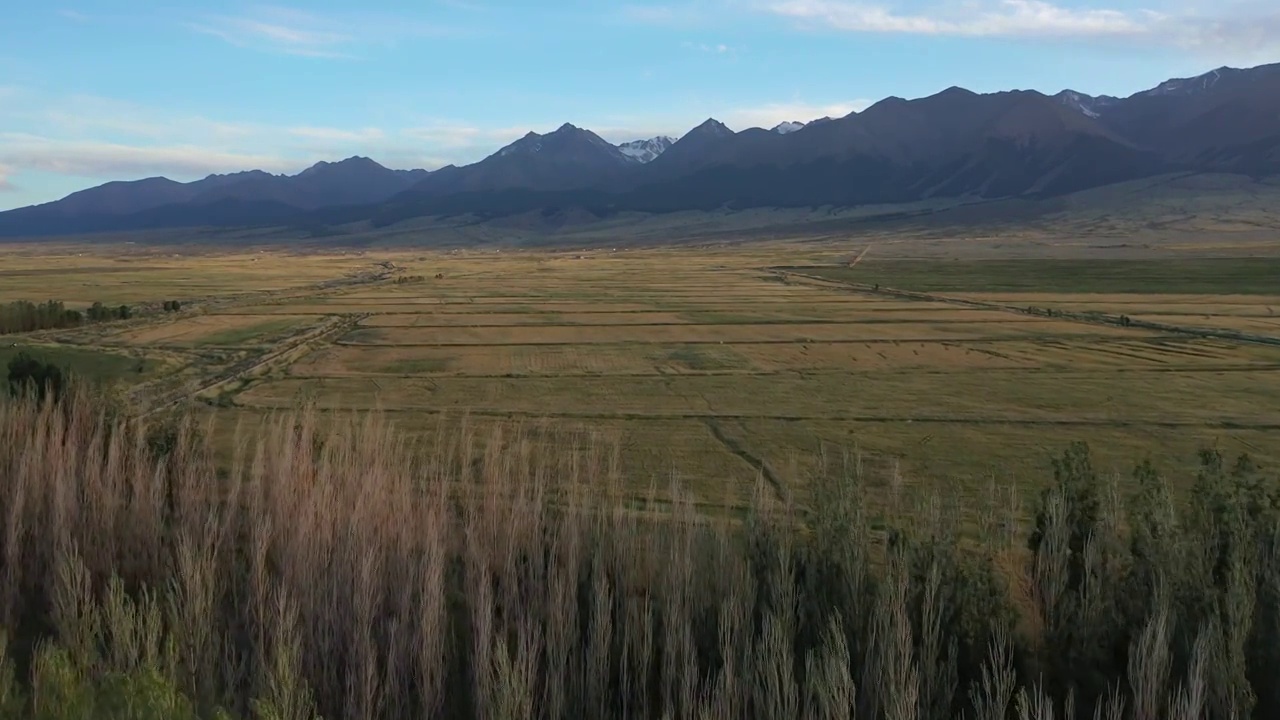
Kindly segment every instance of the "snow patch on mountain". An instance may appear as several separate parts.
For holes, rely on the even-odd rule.
[[[1243,71],[1227,67],[1222,67],[1196,77],[1171,79],[1164,82],[1152,89],[1137,94],[1140,95],[1190,95],[1194,93],[1213,89],[1225,76],[1235,76]]]
[[[794,121],[785,121],[772,128],[772,132],[782,135],[788,134],[796,131],[804,127],[806,123]]]
[[[1071,90],[1064,90],[1055,97],[1062,104],[1090,118],[1096,119],[1102,116],[1103,112],[1117,102],[1118,98],[1110,96],[1091,96]]]
[[[624,143],[617,146],[618,150],[624,155],[641,164],[650,162],[659,156],[675,142],[673,138],[666,136],[658,136],[653,138],[637,140]]]

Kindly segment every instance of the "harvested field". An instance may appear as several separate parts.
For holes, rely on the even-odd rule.
[[[652,372],[654,366],[645,355],[628,346],[549,346],[465,347],[447,348],[421,347],[390,348],[335,345],[316,352],[291,367],[289,374],[312,377],[355,375],[453,375],[498,376],[517,374],[575,375],[586,373],[619,375]]]
[[[608,437],[636,494],[677,486],[693,492],[701,506],[744,503],[758,479],[801,499],[823,449],[828,460],[855,452],[886,502],[906,501],[930,487],[977,494],[995,474],[1031,498],[1047,475],[1047,460],[1071,440],[1089,441],[1108,471],[1128,475],[1124,463],[1145,450],[1172,471],[1190,468],[1201,445],[1247,451],[1265,464],[1280,460],[1280,347],[1009,311],[1001,306],[1125,315],[1187,328],[1216,327],[1280,336],[1280,296],[1267,294],[1258,271],[1223,261],[1194,272],[1183,258],[1159,258],[1092,276],[1080,262],[874,259],[853,268],[813,267],[799,271],[831,278],[832,282],[778,275],[767,268],[794,263],[795,246],[641,251],[572,260],[550,252],[468,254],[405,252],[301,261],[308,269],[388,262],[422,282],[368,281],[322,289],[283,289],[239,298],[229,291],[205,314],[145,320],[115,329],[69,331],[57,337],[92,351],[96,345],[190,358],[172,370],[168,392],[200,396],[228,454],[234,446],[231,425],[259,423],[266,413],[307,403],[322,415],[380,409],[420,443],[436,443],[445,424],[466,417],[480,446],[505,423],[542,424],[548,437]],[[231,256],[203,260],[209,285],[242,282]],[[98,295],[129,293],[133,276],[123,271],[97,275]],[[918,300],[875,291],[876,283],[931,295]],[[280,255],[255,284],[288,274]],[[971,307],[956,300],[978,300],[998,307]]]
[[[340,344],[395,346],[435,345],[472,345],[660,343],[758,343],[867,342],[884,343],[938,340],[994,340],[1029,336],[1078,340],[1104,337],[1135,336],[1139,332],[1120,328],[1082,326],[1060,321],[1031,319],[1007,322],[935,323],[904,323],[882,322],[811,324],[798,323],[765,325],[735,324],[698,325],[692,324],[670,325],[583,327],[552,325],[542,327],[522,326],[511,327],[365,328],[356,330],[340,339]]]
[[[161,249],[90,246],[5,248],[5,264],[0,273],[0,301],[25,300],[42,301],[53,296],[71,306],[87,306],[96,301],[108,304],[143,302],[286,290],[328,281],[369,268],[369,260],[353,255],[292,254],[283,252],[216,252],[178,253]]]
[[[680,314],[667,312],[585,313],[568,313],[545,311],[521,313],[493,313],[389,314],[379,314],[361,321],[359,326],[366,327],[510,327],[528,325],[585,325],[596,326],[681,324],[687,322]]]
[[[126,331],[113,336],[112,340],[131,345],[144,346],[173,346],[184,347],[207,346],[233,346],[265,343],[315,322],[317,318],[300,316],[209,315],[183,319],[151,326],[143,329]]]
[[[1280,258],[1268,257],[1165,257],[1148,259],[1074,260],[1045,259],[923,260],[898,259],[861,264],[856,267],[829,267],[812,269],[812,273],[835,280],[938,293],[966,292],[992,294],[1077,294],[1220,295],[1273,295],[1277,293],[1276,278],[1280,276]]]
[[[1034,372],[922,374],[906,373],[851,374],[837,378],[796,375],[764,376],[701,376],[633,377],[622,383],[610,377],[538,378],[350,378],[277,380],[257,385],[238,396],[245,405],[281,408],[305,401],[330,409],[422,409],[544,416],[594,417],[657,416],[667,417],[722,416],[793,419],[949,421],[1114,426],[1136,423],[1155,425],[1187,425],[1280,426],[1280,387],[1259,387],[1259,381],[1272,371],[1221,373],[1126,372],[1121,379],[1106,370],[1093,372]],[[1185,400],[1215,389],[1233,395],[1208,407],[1188,407]]]

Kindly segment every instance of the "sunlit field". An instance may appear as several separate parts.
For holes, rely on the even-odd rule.
[[[115,377],[141,412],[166,412],[192,404],[210,423],[229,458],[235,442],[271,412],[309,406],[321,414],[380,410],[424,445],[462,417],[477,427],[537,423],[569,433],[588,432],[616,444],[626,484],[638,494],[676,483],[704,507],[745,502],[757,481],[766,476],[779,495],[803,500],[820,455],[854,453],[883,487],[983,491],[994,483],[1033,498],[1051,455],[1071,440],[1088,441],[1103,467],[1123,475],[1135,454],[1184,470],[1197,460],[1186,448],[1210,446],[1271,462],[1280,458],[1280,345],[1264,341],[1279,335],[1271,260],[1212,259],[1197,265],[1180,256],[1137,261],[872,258],[849,265],[856,252],[769,244],[742,248],[556,252],[362,252],[110,253],[65,251],[45,257],[27,249],[4,292],[15,299],[41,290],[68,303],[185,300],[183,311],[14,339],[99,377]],[[1176,327],[1161,331],[1080,320],[1080,313],[1124,314]],[[1259,335],[1257,343],[1196,335],[1191,331],[1209,327]],[[1004,307],[1054,308],[1058,317],[1009,312]],[[39,263],[71,265],[63,275],[39,275]]]

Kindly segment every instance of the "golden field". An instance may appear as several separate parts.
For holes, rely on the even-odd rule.
[[[886,488],[941,487],[976,493],[994,482],[1031,492],[1048,477],[1048,459],[1071,440],[1084,440],[1120,475],[1137,456],[1180,468],[1192,467],[1198,446],[1249,453],[1267,464],[1280,461],[1280,344],[1280,319],[1280,289],[1245,288],[1222,262],[1207,263],[1222,279],[1193,278],[1194,294],[1178,290],[1183,264],[1166,271],[1154,256],[1150,276],[1101,284],[1075,261],[1059,276],[1055,259],[1027,260],[1025,265],[964,263],[896,257],[847,267],[848,249],[768,244],[759,246],[558,253],[547,251],[188,252],[24,249],[4,278],[3,299],[63,299],[73,306],[90,302],[187,302],[182,312],[16,338],[16,343],[88,368],[98,358],[123,358],[111,373],[140,412],[160,412],[194,402],[230,453],[236,426],[249,433],[270,413],[307,404],[321,414],[381,410],[419,442],[430,443],[443,423],[471,422],[481,444],[496,425],[513,423],[584,434],[613,446],[636,493],[676,483],[693,491],[699,505],[744,502],[762,476],[782,494],[801,497],[821,454],[855,453]],[[1126,315],[1180,327],[1232,329],[1262,336],[1247,342],[966,306],[956,300]],[[906,299],[883,292],[894,288],[929,293],[929,298]],[[804,264],[821,279],[775,269]],[[1054,291],[1031,291],[1038,273]],[[65,275],[39,272],[66,264]]]

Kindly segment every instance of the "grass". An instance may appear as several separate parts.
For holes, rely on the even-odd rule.
[[[128,381],[134,382],[152,377],[164,364],[151,358],[126,355],[121,352],[53,345],[34,345],[6,342],[0,345],[0,368],[4,367],[17,354],[25,352],[46,362],[51,362],[70,370],[73,374],[95,382]]]
[[[659,325],[617,325],[589,327],[563,325],[475,327],[395,327],[361,328],[346,335],[340,342],[353,345],[377,345],[394,347],[476,345],[583,345],[633,343],[657,344],[666,343],[733,344],[744,343],[891,342],[939,340],[987,339],[1011,337],[1082,338],[1141,336],[1141,332],[1117,327],[1091,326],[1059,320],[1016,318],[1005,321],[948,322],[944,316],[933,322],[894,322],[891,318],[881,322],[697,325],[685,324]]]
[[[782,374],[773,376],[705,375],[636,376],[624,382],[609,376],[489,378],[447,377],[426,385],[416,378],[383,378],[375,385],[370,378],[284,379],[258,385],[241,399],[247,403],[289,403],[291,398],[314,391],[330,407],[352,406],[370,409],[379,402],[388,409],[433,407],[495,412],[574,414],[696,415],[701,413],[805,419],[954,419],[960,421],[1108,424],[1280,425],[1280,389],[1269,381],[1275,370],[1200,373],[1132,370],[1117,373],[1113,370],[1041,372],[1034,369],[1022,371],[923,374],[910,372],[825,375]],[[666,359],[699,369],[722,368],[730,360],[678,350]],[[1212,404],[1187,403],[1187,398],[1220,392]]]
[[[399,360],[391,362],[380,367],[383,372],[391,374],[410,374],[408,375],[441,373],[453,369],[455,362],[449,357],[432,357],[430,358],[422,358]]]
[[[927,292],[1050,293],[1202,294],[1280,295],[1276,279],[1280,274],[1280,259],[1269,257],[1224,258],[1188,257],[1182,258],[1087,260],[1060,259],[904,260],[869,260],[854,267],[813,267],[802,271],[836,280]]]
[[[50,292],[73,307],[99,301],[110,304],[180,300],[254,292],[277,292],[300,287],[364,269],[370,264],[362,258],[347,255],[293,254],[278,251],[264,252],[210,251],[200,248],[175,249],[116,245],[61,246],[5,246],[5,267],[0,272],[0,302],[50,296]]]
[[[687,345],[679,347],[659,356],[661,362],[670,363],[690,370],[703,371],[739,369],[747,366],[747,360],[732,349]]]
[[[317,322],[315,317],[268,317],[236,314],[232,315],[206,315],[159,322],[140,328],[126,331],[114,337],[115,341],[136,346],[168,346],[185,347],[232,346],[261,343],[281,334]]]
[[[216,332],[200,337],[197,344],[215,346],[221,345],[230,346],[247,344],[267,341],[273,336],[297,329],[306,324],[295,317],[287,319],[264,321],[241,327]]]
[[[363,327],[446,327],[463,326],[486,327],[517,327],[527,325],[540,325],[569,326],[578,325],[601,326],[642,324],[677,324],[684,321],[677,313],[641,312],[608,313],[604,312],[584,313],[549,312],[545,309],[520,313],[438,313],[424,314],[420,306],[415,312],[393,313],[381,313],[361,322]]]

